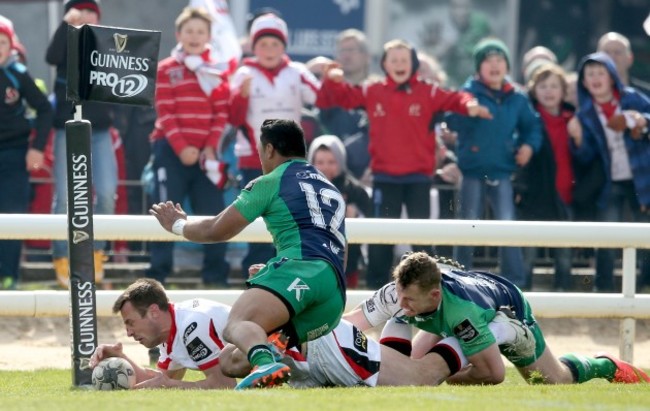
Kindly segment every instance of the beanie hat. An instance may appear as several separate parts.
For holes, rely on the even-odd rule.
[[[7,18],[1,15],[0,16],[0,34],[5,34],[9,39],[10,43],[10,47],[12,47],[12,49],[15,42],[13,23]]]
[[[257,9],[247,14],[246,19],[246,32],[249,33],[251,32],[252,25],[255,20],[259,17],[266,14],[272,14],[282,19],[282,15],[280,11],[272,7],[262,7]]]
[[[481,64],[489,55],[501,55],[506,61],[508,69],[510,68],[510,55],[507,46],[500,40],[493,38],[480,40],[473,50],[473,54],[475,62],[475,68],[478,73]]]
[[[64,0],[64,14],[68,12],[72,8],[80,10],[86,9],[91,10],[95,12],[100,16],[100,9],[99,4],[100,0]]]
[[[342,171],[346,169],[347,153],[345,147],[340,138],[334,135],[321,135],[311,142],[307,157],[309,163],[313,164],[314,158],[317,151],[322,148],[329,149],[332,153],[337,161]]]
[[[288,38],[288,30],[285,21],[273,14],[264,14],[253,21],[250,32],[251,44],[253,48],[258,39],[263,36],[269,35],[278,38],[286,47]]]

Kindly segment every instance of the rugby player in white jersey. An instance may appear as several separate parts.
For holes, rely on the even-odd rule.
[[[122,357],[132,365],[136,374],[136,388],[171,388],[194,389],[235,388],[235,379],[223,375],[220,365],[219,356],[227,342],[223,340],[222,335],[230,310],[230,306],[203,299],[193,299],[178,303],[170,302],[161,283],[152,279],[139,279],[129,286],[118,298],[113,307],[113,312],[121,314],[127,334],[147,348],[159,346],[161,355],[156,370],[141,367],[124,354],[121,343],[99,345],[90,360],[90,366],[94,368],[102,359],[110,357]],[[200,370],[205,375],[205,379],[197,381],[182,381],[187,369]]]

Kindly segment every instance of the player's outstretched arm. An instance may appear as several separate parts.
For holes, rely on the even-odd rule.
[[[249,223],[237,209],[231,205],[216,216],[195,221],[188,221],[187,216],[179,204],[174,204],[170,201],[154,204],[149,211],[159,222],[164,229],[175,234],[183,236],[189,240],[194,242],[201,243],[220,242],[229,240],[241,232]]]
[[[242,231],[249,223],[239,211],[234,206],[229,206],[217,216],[199,221],[188,222],[183,232],[183,236],[189,240],[195,242],[219,242],[226,241],[234,237]]]
[[[182,381],[185,373],[185,369],[173,370],[166,370],[159,373],[155,376],[136,385],[134,389],[162,388],[197,389],[231,389],[235,387],[236,383],[234,379],[227,377],[222,373],[219,364],[215,366],[203,371],[206,378],[198,381]]]

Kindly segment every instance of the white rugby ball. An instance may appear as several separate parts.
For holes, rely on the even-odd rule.
[[[96,390],[115,390],[130,389],[135,385],[136,381],[135,371],[129,362],[122,358],[118,357],[110,357],[99,362],[92,372],[92,384]]]

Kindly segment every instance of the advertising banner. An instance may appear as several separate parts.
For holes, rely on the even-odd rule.
[[[92,25],[84,25],[80,27],[68,26],[68,44],[67,99],[77,103],[83,101],[94,101],[112,103],[149,106],[153,105],[161,33],[157,31],[140,30]]]

